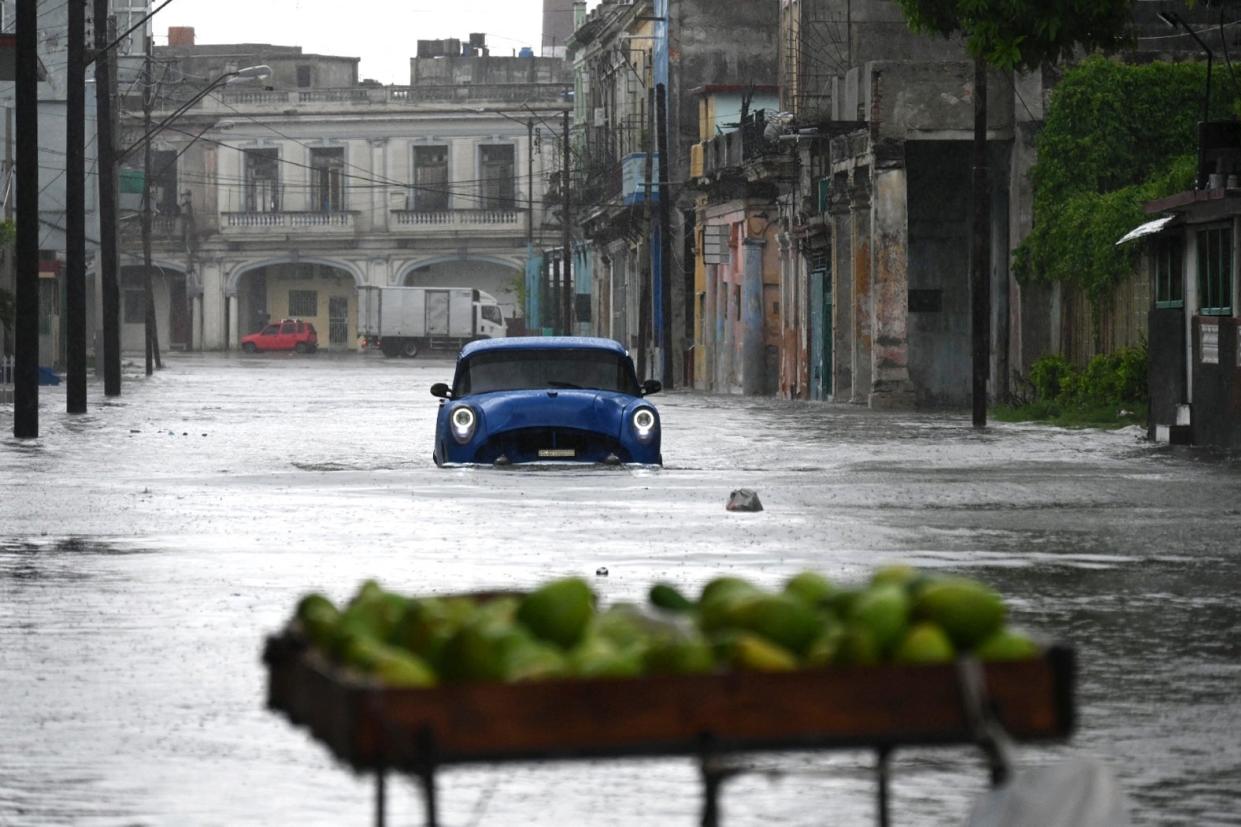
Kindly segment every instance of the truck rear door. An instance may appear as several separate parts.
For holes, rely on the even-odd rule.
[[[448,336],[450,330],[449,321],[449,313],[450,309],[449,292],[445,290],[427,290],[426,295],[426,336]]]

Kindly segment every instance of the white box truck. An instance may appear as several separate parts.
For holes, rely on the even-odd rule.
[[[359,289],[358,306],[358,328],[368,347],[379,347],[385,356],[413,358],[422,350],[456,350],[474,339],[506,337],[506,325],[496,298],[478,289],[392,286],[364,286]]]

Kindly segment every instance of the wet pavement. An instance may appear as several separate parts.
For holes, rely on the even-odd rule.
[[[41,389],[40,439],[13,440],[10,405],[0,417],[0,825],[111,825],[364,824],[371,818],[372,783],[335,763],[323,747],[264,707],[265,675],[259,656],[264,636],[278,629],[301,594],[314,588],[342,600],[367,576],[412,594],[528,585],[562,574],[587,575],[606,599],[640,599],[653,579],[666,579],[691,590],[723,571],[773,585],[800,569],[814,568],[842,581],[859,580],[874,566],[899,561],[981,577],[1007,594],[1017,623],[1079,649],[1079,730],[1068,746],[1020,749],[1024,765],[1078,753],[1102,757],[1119,775],[1140,824],[1241,824],[1241,461],[1207,452],[1150,445],[1136,428],[1109,433],[1001,425],[974,433],[967,414],[881,414],[846,406],[671,393],[654,397],[664,421],[664,469],[436,469],[431,460],[435,381],[451,379],[451,360],[320,354],[310,356],[172,355],[150,380],[128,365],[123,397],[107,403],[93,381],[88,415],[66,416],[63,387]],[[699,805],[696,769],[687,759],[451,768],[440,779],[445,824],[695,824]],[[726,783],[722,809],[727,824],[866,824],[874,812],[873,756],[848,753],[755,756],[752,772]],[[895,753],[892,807],[896,824],[960,824],[986,779],[978,753],[956,748]],[[393,823],[419,823],[420,801],[414,785],[399,782],[388,792]],[[767,510],[759,514],[726,513],[723,502],[738,486],[757,489]]]

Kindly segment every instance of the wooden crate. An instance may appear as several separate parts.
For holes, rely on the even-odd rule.
[[[723,674],[586,680],[568,679],[516,684],[478,683],[422,689],[388,689],[342,671],[307,646],[297,635],[289,632],[268,639],[264,657],[269,669],[269,706],[308,730],[354,770],[400,770],[419,772],[444,764],[614,756],[689,755],[751,750],[789,750],[973,743],[957,672],[954,665],[841,667],[781,673],[740,672]],[[995,717],[1017,741],[1060,739],[1068,736],[1074,726],[1072,649],[1052,646],[1042,658],[984,665],[984,674]]]

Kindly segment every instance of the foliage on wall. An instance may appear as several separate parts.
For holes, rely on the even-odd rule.
[[[1140,245],[1115,246],[1116,240],[1149,218],[1142,208],[1144,202],[1191,188],[1196,170],[1196,124],[1201,116],[1200,103],[1205,86],[1205,66],[1199,63],[1130,65],[1095,56],[1069,70],[1053,92],[1047,120],[1037,142],[1039,157],[1032,171],[1034,187],[1034,231],[1015,251],[1014,270],[1022,280],[1065,282],[1083,289],[1096,304],[1106,298],[1117,283],[1133,274]],[[1212,117],[1226,118],[1235,110],[1237,86],[1216,81],[1212,103]]]

